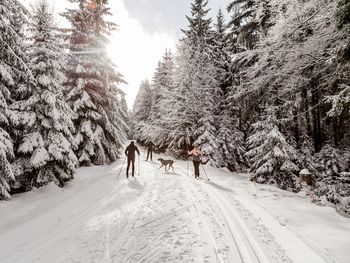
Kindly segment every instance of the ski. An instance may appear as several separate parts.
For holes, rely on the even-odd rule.
[[[206,179],[204,178],[200,176],[198,177],[197,178],[205,181],[210,181],[209,177],[208,179]],[[196,179],[196,178],[195,178],[195,179]]]

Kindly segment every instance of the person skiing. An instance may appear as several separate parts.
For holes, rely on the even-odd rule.
[[[132,175],[134,178],[134,174],[135,158],[135,152],[137,152],[140,157],[140,154],[139,149],[135,146],[134,141],[131,141],[131,142],[127,147],[125,151],[125,155],[127,156],[127,160],[128,164],[127,163],[126,177],[128,178],[129,175],[128,175],[130,164],[131,162],[132,166]]]
[[[201,161],[201,152],[198,144],[195,144],[193,149],[191,150],[193,151],[188,151],[188,154],[193,156],[193,161],[195,177],[196,178],[200,176],[199,169],[199,168]]]
[[[148,161],[149,156],[151,161],[152,161],[152,151],[154,146],[155,146],[152,141],[149,141],[146,146],[147,150],[147,156],[146,161]]]

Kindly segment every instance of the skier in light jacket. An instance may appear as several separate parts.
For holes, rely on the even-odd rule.
[[[188,151],[188,154],[193,156],[193,160],[194,170],[195,178],[199,177],[200,175],[199,171],[199,167],[201,162],[201,157],[202,153],[201,152],[198,144],[195,144],[193,149],[191,150],[193,151]]]

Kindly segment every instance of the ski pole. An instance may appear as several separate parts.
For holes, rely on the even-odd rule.
[[[123,161],[122,165],[116,178],[117,179],[118,179],[120,175],[124,164],[126,160],[126,156]]]
[[[188,155],[188,148],[187,139],[186,142],[186,148],[187,162],[187,175],[188,177],[189,169],[189,159],[190,157]]]
[[[138,176],[140,176],[140,156],[139,154],[138,161]]]
[[[187,175],[188,177],[189,169],[189,158],[187,158]]]
[[[205,168],[204,170],[204,165],[201,163],[202,168],[206,176],[208,181],[210,180],[207,174]]]

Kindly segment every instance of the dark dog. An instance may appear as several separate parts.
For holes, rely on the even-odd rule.
[[[165,171],[169,171],[171,167],[174,173],[173,163],[175,162],[172,160],[165,160],[161,158],[156,159],[161,162],[162,165],[157,169],[159,169],[164,166],[165,166]],[[168,168],[167,170],[167,165],[169,165]]]

